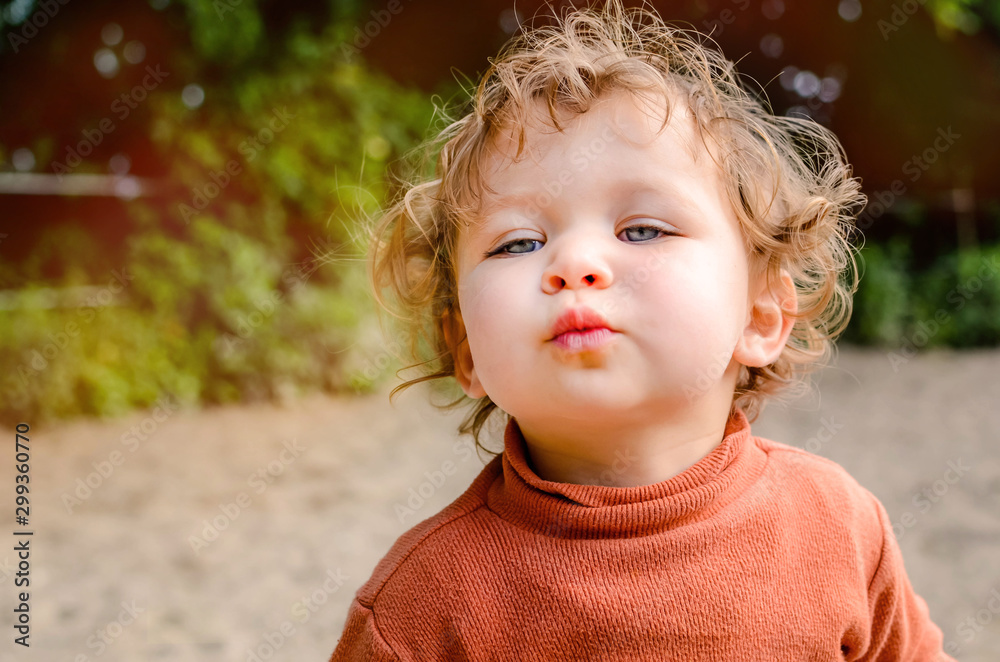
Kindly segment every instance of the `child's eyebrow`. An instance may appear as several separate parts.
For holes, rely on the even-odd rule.
[[[601,187],[603,193],[610,196],[645,196],[658,198],[658,202],[669,202],[671,207],[676,207],[689,212],[699,212],[699,207],[687,190],[666,178],[657,179],[653,178],[627,178],[625,179],[610,179],[605,186]],[[481,220],[487,220],[491,214],[501,210],[517,207],[540,209],[539,201],[544,198],[552,199],[550,195],[543,190],[517,191],[495,197],[484,203],[481,209]]]
[[[657,202],[669,203],[669,207],[682,209],[688,212],[697,212],[700,208],[689,189],[679,185],[667,178],[659,180],[625,180],[617,182],[614,189],[624,195],[635,196],[643,196],[655,198]]]
[[[481,207],[480,212],[482,217],[486,217],[495,212],[505,209],[517,206],[528,207],[533,205],[537,206],[537,201],[542,197],[537,191],[533,192],[529,192],[525,191],[512,193],[500,196],[494,196],[485,201]]]

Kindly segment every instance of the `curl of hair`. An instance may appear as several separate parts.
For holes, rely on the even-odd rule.
[[[515,129],[519,158],[532,108],[545,101],[554,129],[562,130],[557,110],[584,113],[603,96],[613,92],[662,95],[667,111],[661,130],[667,125],[672,101],[680,94],[690,110],[703,141],[724,175],[728,196],[741,225],[752,267],[770,283],[785,269],[794,281],[798,308],[789,340],[778,359],[766,367],[742,367],[732,403],[754,421],[768,399],[808,389],[807,373],[831,359],[835,339],[848,323],[858,274],[850,235],[865,198],[835,134],[809,119],[777,116],[745,87],[732,64],[699,32],[666,24],[653,10],[623,8],[619,0],[610,0],[600,9],[576,9],[559,17],[555,24],[528,29],[512,39],[491,64],[459,115],[408,158],[417,173],[434,161],[434,178],[414,176],[384,213],[370,222],[369,274],[378,304],[400,320],[408,354],[401,359],[419,361],[405,369],[424,367],[423,375],[398,385],[391,394],[424,381],[454,388],[455,363],[444,337],[447,317],[458,311],[455,252],[459,230],[475,216],[485,192],[491,192],[482,172],[500,131]],[[475,401],[462,394],[444,408],[472,404],[458,431],[472,435],[480,449],[480,433],[497,406],[487,396]],[[381,296],[386,288],[392,293],[391,304]]]

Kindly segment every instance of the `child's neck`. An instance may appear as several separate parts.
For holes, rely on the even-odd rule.
[[[517,422],[526,442],[529,465],[541,479],[555,482],[620,487],[644,486],[666,481],[697,463],[722,442],[729,414],[729,402],[721,402],[713,406],[703,406],[704,411],[686,410],[686,416],[667,419],[636,420],[635,416],[628,416],[629,425],[613,419],[606,419],[600,423],[561,420],[537,422],[518,418]]]

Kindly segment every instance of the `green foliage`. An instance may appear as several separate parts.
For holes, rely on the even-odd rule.
[[[892,241],[888,245],[868,244],[861,252],[858,260],[861,277],[855,298],[851,324],[845,335],[845,339],[866,343],[883,344],[893,344],[904,334],[908,320],[910,289],[908,245],[900,241]]]
[[[202,57],[211,62],[240,63],[252,55],[258,48],[265,35],[261,16],[254,0],[241,0],[237,3],[226,0],[181,0],[187,11],[194,47]]]
[[[915,289],[924,294],[915,311],[917,320],[942,322],[940,330],[933,339],[933,344],[960,347],[995,345],[1000,341],[1000,245],[976,247],[943,256],[925,273],[919,276]]]
[[[957,30],[969,34],[977,32],[984,23],[996,29],[1000,26],[1000,3],[996,0],[927,0],[927,6],[938,25],[947,31]]]
[[[266,68],[246,67],[218,85],[205,84],[206,103],[191,111],[174,95],[150,96],[150,131],[177,191],[168,198],[136,199],[129,210],[138,230],[128,238],[123,270],[129,282],[87,307],[43,308],[24,299],[43,295],[29,288],[0,313],[0,363],[7,371],[0,385],[0,418],[41,420],[78,415],[111,416],[152,404],[164,394],[188,404],[273,399],[319,389],[335,390],[363,384],[349,374],[349,365],[364,362],[352,353],[359,344],[360,322],[373,311],[364,272],[358,220],[375,209],[388,193],[384,174],[388,163],[423,139],[434,110],[427,96],[403,89],[365,67],[361,59],[341,57],[337,35],[349,32],[336,24],[321,36],[295,29]],[[102,264],[101,247],[87,237],[53,236],[34,253],[31,269],[40,280],[48,263],[65,265],[51,285],[61,288],[93,282],[94,264]],[[252,52],[256,25],[248,18],[246,34],[232,35],[235,15],[228,13],[217,35],[211,2],[188,0],[189,10],[201,12],[193,38],[206,55],[229,53],[236,59]]]
[[[19,277],[28,279],[33,282],[45,281],[50,274],[56,274],[67,285],[82,285],[87,283],[89,279],[86,267],[90,265],[97,265],[103,262],[99,242],[83,228],[77,225],[58,225],[42,235],[39,241],[29,255],[18,265]]]
[[[918,349],[939,346],[964,347],[1000,345],[1000,245],[977,246],[942,255],[927,270],[915,271],[910,263],[909,250],[904,241],[895,239],[885,245],[869,244],[861,252],[863,268],[851,323],[843,338],[850,342],[895,348]]]

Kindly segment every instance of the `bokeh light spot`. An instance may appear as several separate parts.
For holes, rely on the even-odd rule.
[[[841,95],[841,85],[840,81],[832,77],[826,77],[822,79],[820,90],[818,94],[819,99],[826,103],[830,103],[836,100]]]
[[[13,152],[11,157],[12,163],[15,169],[20,172],[24,172],[32,170],[36,164],[35,157],[32,151],[26,148],[19,148]]]
[[[131,161],[127,155],[120,153],[116,153],[109,161],[109,169],[116,175],[123,176],[129,172],[131,165]]]
[[[860,18],[862,11],[862,7],[859,0],[841,0],[838,6],[838,13],[841,18],[848,22],[853,22]]]
[[[810,98],[815,96],[819,93],[821,86],[820,80],[815,74],[810,71],[801,71],[794,77],[794,89],[796,93],[805,98]]]
[[[193,109],[200,107],[204,101],[205,95],[203,88],[196,84],[190,84],[185,86],[182,92],[182,100],[186,107]]]
[[[799,69],[793,66],[789,66],[784,69],[780,75],[779,81],[783,89],[791,91],[795,88],[795,77],[799,74]]]
[[[783,0],[765,0],[761,6],[761,10],[766,19],[776,20],[784,14],[785,8]]]
[[[125,45],[123,53],[125,60],[131,64],[137,64],[141,62],[145,59],[146,51],[145,45],[139,41],[130,41]]]
[[[120,66],[117,57],[114,52],[107,48],[102,48],[95,52],[94,57],[94,66],[101,75],[106,78],[112,78],[118,73]]]
[[[114,192],[117,197],[125,199],[133,199],[139,196],[141,192],[141,187],[137,179],[129,176],[122,178],[114,183]]]
[[[368,153],[375,159],[383,159],[389,155],[391,149],[391,145],[386,139],[381,136],[373,136],[367,140],[365,146]]]
[[[499,20],[500,27],[508,34],[512,34],[519,29],[521,21],[521,17],[515,9],[505,9],[500,13]]]
[[[101,35],[103,43],[107,46],[114,46],[120,43],[123,38],[123,29],[118,23],[108,23],[102,28]]]
[[[778,58],[782,54],[784,46],[782,36],[772,33],[763,36],[760,42],[760,49],[765,56],[772,58]]]
[[[13,0],[3,11],[3,17],[5,22],[11,25],[18,25],[25,21],[29,17],[34,6],[33,0]]]

